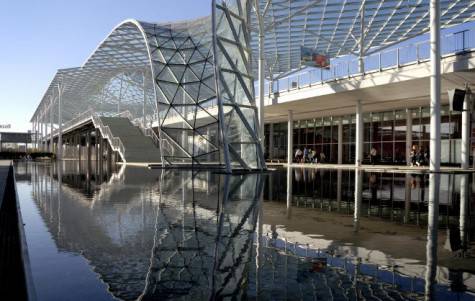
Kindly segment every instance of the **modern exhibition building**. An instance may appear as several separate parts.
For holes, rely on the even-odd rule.
[[[470,0],[372,1],[256,0],[212,1],[212,16],[189,21],[166,24],[126,20],[113,29],[82,66],[58,70],[31,119],[37,147],[54,152],[61,158],[77,158],[170,166],[219,167],[229,172],[235,169],[258,170],[266,168],[265,160],[293,160],[296,149],[310,149],[330,163],[365,164],[372,148],[378,163],[408,164],[414,148],[429,153],[431,167],[437,170],[440,164],[459,164],[468,168],[474,134],[471,118],[471,90],[475,84],[475,2]],[[448,91],[456,89],[458,100],[465,99],[462,110],[450,105]]]

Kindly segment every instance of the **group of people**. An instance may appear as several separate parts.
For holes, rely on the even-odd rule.
[[[419,166],[428,164],[429,160],[429,148],[425,149],[422,147],[417,146],[419,145],[412,145],[411,152],[410,151],[411,166]]]
[[[326,155],[322,152],[318,153],[314,150],[304,147],[303,151],[299,148],[296,149],[294,158],[296,163],[325,163],[326,161]]]

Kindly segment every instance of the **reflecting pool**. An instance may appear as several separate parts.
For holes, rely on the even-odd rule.
[[[475,178],[470,174],[412,174],[367,172],[350,170],[280,169],[264,174],[259,173],[228,175],[208,171],[166,170],[119,166],[102,167],[75,161],[64,161],[60,163],[17,163],[16,176],[34,283],[38,300],[153,300],[176,299],[184,300],[235,299],[288,300],[475,300],[475,260],[473,256],[475,235],[472,211],[474,200],[472,194]]]

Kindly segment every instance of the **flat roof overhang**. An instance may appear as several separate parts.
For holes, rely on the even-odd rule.
[[[357,100],[361,100],[364,112],[374,112],[408,108],[422,106],[429,106],[430,89],[430,64],[427,60],[420,63],[415,63],[387,70],[374,72],[361,76],[347,78],[281,93],[276,102],[266,98],[265,115],[265,122],[283,122],[288,120],[288,111],[292,109],[295,120],[316,118],[327,116],[338,116],[350,114],[355,114]],[[463,88],[466,82],[475,86],[475,50],[462,54],[445,56],[441,61],[442,83],[441,91],[442,99],[442,104],[448,104],[447,89]]]

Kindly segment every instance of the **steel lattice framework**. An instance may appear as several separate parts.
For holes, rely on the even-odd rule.
[[[108,116],[128,111],[134,122],[145,128],[157,128],[161,143],[162,164],[173,166],[218,166],[230,171],[234,169],[261,169],[265,167],[260,143],[262,139],[257,118],[254,91],[260,33],[263,37],[262,49],[268,78],[279,77],[299,69],[301,45],[332,57],[351,54],[361,57],[429,31],[429,0],[344,0],[212,0],[212,16],[190,21],[167,24],[158,24],[127,20],[118,25],[97,48],[81,67],[59,70],[49,86],[31,120],[37,126],[53,128],[87,112]],[[441,26],[446,27],[475,20],[475,2],[464,0],[441,0]]]
[[[364,56],[429,31],[429,0],[259,0],[260,11],[264,18],[266,71],[275,74],[281,74],[300,67],[300,46],[304,46],[331,57],[351,54]],[[467,0],[440,0],[441,16],[441,27],[444,28],[475,20],[475,1]],[[252,40],[251,47],[255,53],[254,58],[258,58],[258,28],[256,18],[253,14],[252,27]],[[257,64],[253,65],[257,72]]]

